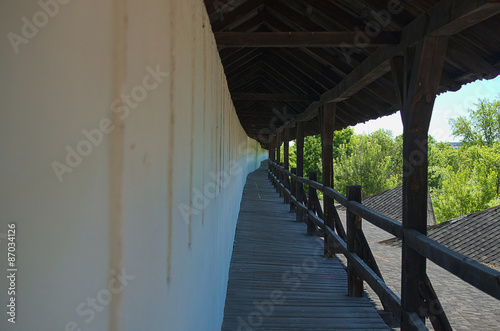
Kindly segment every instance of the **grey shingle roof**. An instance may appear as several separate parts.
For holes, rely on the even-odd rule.
[[[428,228],[428,237],[449,248],[455,251],[479,262],[499,267],[500,265],[500,206],[496,206],[488,209],[453,219]],[[392,246],[400,246],[400,241],[394,238],[381,242]]]
[[[367,197],[362,200],[363,205],[377,212],[397,221],[402,222],[402,186],[397,186],[397,187],[387,190],[371,196]],[[428,216],[428,225],[435,225],[436,223],[431,201],[429,195]],[[342,210],[346,209],[343,207],[338,207]]]
[[[365,198],[361,201],[365,206],[373,210],[397,221],[402,222],[402,186],[399,186]]]
[[[500,206],[496,206],[485,210],[474,213],[441,223],[428,229],[428,236],[434,240],[453,250],[454,250],[479,262],[500,266]]]

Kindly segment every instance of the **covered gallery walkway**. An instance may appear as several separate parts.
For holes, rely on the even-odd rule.
[[[314,236],[308,236],[306,224],[296,221],[295,213],[290,213],[289,205],[285,204],[267,177],[267,161],[262,166],[248,176],[243,195],[237,226],[233,253],[230,267],[224,319],[222,330],[337,330],[341,329],[378,330],[388,329],[372,303],[367,297],[347,297],[347,272],[338,258],[331,259],[323,257],[323,241]]]

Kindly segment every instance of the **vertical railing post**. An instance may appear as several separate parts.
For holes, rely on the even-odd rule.
[[[309,186],[308,195],[308,210],[313,210],[314,193],[315,194],[316,194],[315,190],[313,187]],[[310,235],[314,235],[316,227],[312,220],[311,220],[310,216],[308,216],[307,221],[307,234]],[[317,172],[309,172],[309,179],[313,181],[317,181]]]
[[[283,154],[284,158],[283,166],[285,170],[289,171],[289,147],[290,133],[290,129],[285,127],[284,132],[283,147]],[[283,173],[283,185],[290,191],[291,191],[290,182],[290,176],[287,174]],[[284,195],[284,199],[285,203],[291,202],[290,201],[289,197],[285,194]]]
[[[281,161],[279,164],[281,168],[279,170],[279,179],[280,183],[284,186],[284,179],[285,175],[282,170],[282,168],[284,165],[283,161],[282,163]],[[285,197],[285,195],[283,187],[280,186],[280,192],[279,190],[280,197]]]
[[[290,186],[289,184],[291,194],[297,199],[297,196],[295,188],[296,187],[295,182],[295,181],[292,177],[290,180]],[[290,199],[290,212],[295,212],[296,208],[296,207],[292,199]],[[291,173],[295,175],[296,175],[296,168],[291,168]]]
[[[348,207],[347,210],[347,248],[349,252],[357,254],[359,257],[361,254],[361,248],[356,238],[356,234],[361,231],[361,217],[352,212]],[[350,261],[348,259],[348,295],[352,297],[359,297],[363,296],[363,280]],[[361,202],[361,186],[347,186],[347,199],[350,201]]]
[[[269,156],[268,169],[270,173],[268,173],[268,177],[270,181],[271,179],[271,175],[273,172],[272,162],[274,162],[274,156],[275,152],[274,147],[274,138],[273,136],[269,136]]]
[[[296,173],[298,177],[304,177],[303,167],[304,153],[304,122],[297,122],[296,141]],[[302,194],[303,190],[303,185],[300,181],[296,181],[296,196],[298,201],[304,201]],[[302,210],[298,207],[296,217],[296,221],[301,222],[303,221],[303,214]]]
[[[280,165],[281,161],[281,137],[280,133],[277,133],[276,140],[276,165]],[[281,182],[281,172],[279,168],[276,168],[276,179]],[[280,198],[282,195],[282,191],[279,185],[280,184],[277,184],[276,189],[280,194]]]

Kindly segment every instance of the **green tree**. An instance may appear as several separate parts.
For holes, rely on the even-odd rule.
[[[388,157],[390,158],[390,176],[395,178],[397,183],[395,186],[402,184],[402,169],[403,161],[402,157],[403,143],[402,135],[401,135],[393,139],[393,132],[390,130],[384,129],[380,129],[370,134],[370,137],[375,140],[377,144],[381,147],[381,157],[385,158]]]
[[[468,117],[461,116],[454,119],[448,119],[454,136],[461,138],[461,143],[468,146],[473,145],[482,145],[491,146],[496,142],[500,142],[500,100],[490,102],[486,99],[479,99],[475,105],[476,109],[468,109]]]
[[[464,166],[464,167],[476,169],[484,176],[491,176],[494,178],[493,187],[496,195],[500,195],[500,144],[496,144],[491,147],[481,146],[470,146],[470,147],[461,149],[459,153]]]
[[[428,179],[431,192],[441,189],[443,180],[449,175],[448,166],[454,174],[459,168],[459,152],[448,143],[444,142],[437,142],[434,138],[429,138],[429,162]]]
[[[352,141],[352,153],[349,153],[348,147],[344,145],[339,148],[340,157],[336,160],[334,173],[335,177],[335,188],[344,194],[346,185],[362,185],[362,197],[380,192],[393,187],[397,185],[397,178],[391,175],[392,156],[386,155],[387,153],[383,150],[376,137],[363,135],[356,135]]]
[[[352,127],[348,127],[342,130],[335,131],[333,135],[333,159],[337,159],[340,155],[338,151],[341,146],[346,146],[348,155],[352,152],[352,146],[351,142],[354,136],[355,135],[354,130]]]
[[[495,197],[495,193],[492,185],[495,180],[493,176],[481,171],[477,169],[471,170],[464,167],[454,174],[449,170],[447,178],[443,180],[441,193],[433,198],[433,203],[437,221],[440,222],[485,209],[489,207],[490,203]]]
[[[322,183],[322,156],[321,135],[317,135],[315,136],[309,136],[305,138],[304,143],[304,174],[307,178],[309,172],[314,171],[318,173],[318,182]]]

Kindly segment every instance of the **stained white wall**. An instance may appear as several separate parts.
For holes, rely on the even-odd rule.
[[[7,223],[17,224],[17,317],[15,326],[8,322],[4,311],[0,316],[0,330],[218,330],[221,326],[231,250],[242,191],[246,175],[257,167],[266,154],[257,143],[246,136],[234,111],[204,5],[202,0],[141,1],[111,0],[68,1],[44,0],[45,11],[38,2],[5,0],[0,3],[0,213],[0,234],[7,233]],[[0,235],[0,302],[7,303],[6,257],[7,240]],[[83,152],[87,156],[68,156],[68,149]],[[40,25],[31,31],[26,21]]]

